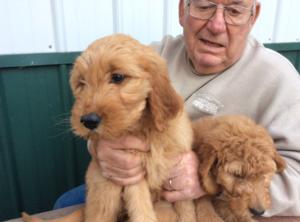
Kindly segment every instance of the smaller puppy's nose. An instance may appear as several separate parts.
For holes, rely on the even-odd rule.
[[[95,113],[89,113],[89,114],[81,116],[81,119],[80,120],[83,125],[87,128],[91,130],[95,129],[99,125],[101,121],[101,117]]]
[[[251,209],[249,209],[252,214],[256,216],[260,216],[264,214],[265,210],[259,209],[249,208]]]

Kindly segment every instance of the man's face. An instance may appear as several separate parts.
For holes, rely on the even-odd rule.
[[[260,4],[256,2],[256,9],[253,15],[246,24],[240,25],[230,25],[225,23],[224,16],[224,9],[218,8],[212,18],[208,20],[203,20],[192,17],[189,13],[189,8],[184,5],[184,0],[180,0],[179,9],[179,15],[180,23],[183,28],[185,42],[188,55],[196,71],[201,74],[209,74],[222,72],[236,62],[241,56],[247,41],[247,37],[255,22],[260,10]],[[211,2],[218,4],[222,4],[225,6],[234,4],[240,4],[250,9],[254,5],[254,0],[211,0]],[[202,1],[200,0],[191,0],[194,1]]]

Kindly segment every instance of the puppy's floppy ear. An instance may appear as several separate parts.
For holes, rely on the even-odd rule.
[[[143,63],[142,65],[145,71],[149,73],[149,78],[151,85],[152,89],[148,98],[148,108],[150,112],[151,118],[157,130],[162,131],[166,126],[167,120],[174,118],[183,108],[183,101],[173,88],[169,80],[167,66],[164,60],[154,53],[145,56],[148,57],[143,59]]]
[[[213,175],[213,171],[216,166],[217,162],[217,151],[213,148],[211,144],[199,144],[198,146],[194,145],[194,147],[197,147],[196,152],[198,156],[199,160],[199,168],[198,170],[202,185],[202,186],[207,193],[213,195],[218,193],[220,189],[216,182],[216,175]]]
[[[275,155],[274,160],[276,164],[277,170],[277,172],[281,172],[285,169],[286,165],[286,164],[283,158],[279,155],[277,151],[275,151]]]

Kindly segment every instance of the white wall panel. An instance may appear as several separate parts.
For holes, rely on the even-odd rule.
[[[267,43],[274,42],[275,39],[274,34],[274,28],[276,24],[276,22],[278,18],[278,5],[280,0],[260,0],[261,6],[261,11],[257,21],[252,31],[252,33],[256,38],[262,42]]]
[[[275,27],[274,28],[274,34],[275,38],[274,41],[277,42],[291,42],[300,41],[300,15],[299,17],[300,1],[298,0],[281,0],[278,5],[280,10],[277,16],[279,18]]]
[[[60,51],[80,51],[86,48],[91,42],[100,37],[117,32],[129,34],[146,44],[159,40],[166,34],[170,34],[175,36],[183,32],[178,20],[178,6],[179,0],[0,0],[0,54],[45,52]],[[299,17],[300,0],[260,0],[262,7],[261,14],[252,32],[261,42],[281,42],[300,41],[300,15]]]
[[[65,31],[65,39],[66,43],[62,46],[66,47],[61,49],[63,51],[75,51],[82,50],[87,47],[87,45],[96,39],[105,35],[113,33],[113,12],[112,1],[104,0],[55,0],[58,1],[63,1],[63,20],[60,20],[60,22],[64,23]]]
[[[0,28],[1,32],[0,41],[0,54],[15,53],[40,52],[51,52],[55,50],[53,33],[51,9],[49,0],[0,0]]]
[[[12,40],[13,38],[12,34],[13,34],[10,23],[9,18],[10,17],[8,9],[8,2],[3,0],[0,0],[1,4],[0,5],[0,28],[1,32],[0,39],[0,54],[4,54],[13,52],[14,50],[14,45]]]
[[[165,19],[164,23],[166,27],[165,30],[164,34],[169,34],[175,36],[182,33],[182,28],[179,23],[179,1],[177,0],[166,0],[165,9]]]
[[[164,10],[164,1],[162,0],[119,0],[116,1],[118,10],[118,26],[116,31],[132,35],[139,40],[144,43],[148,43],[154,40],[160,40],[162,36],[163,32]]]

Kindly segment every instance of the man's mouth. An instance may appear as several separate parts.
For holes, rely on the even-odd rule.
[[[221,48],[226,46],[223,46],[225,45],[215,42],[214,42],[201,38],[200,40],[205,44],[211,47]]]

